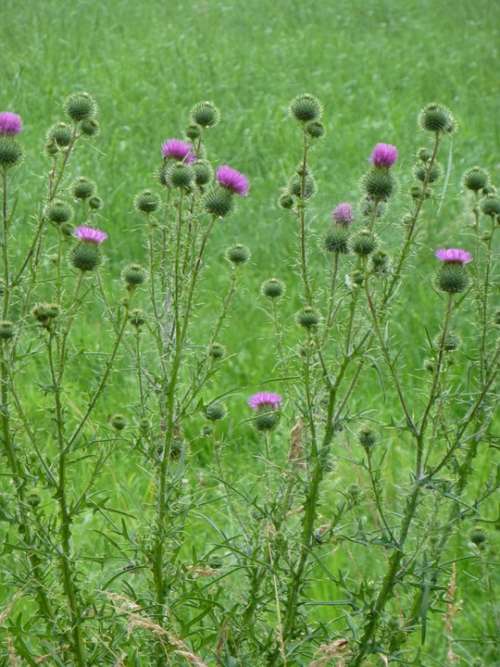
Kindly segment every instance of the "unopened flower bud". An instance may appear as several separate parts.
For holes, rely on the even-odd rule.
[[[212,215],[219,217],[225,217],[230,213],[233,207],[233,198],[230,191],[227,188],[212,188],[205,196],[204,201],[205,210]]]
[[[0,168],[7,169],[11,168],[19,164],[22,159],[23,152],[20,146],[16,140],[9,136],[0,136]]]
[[[249,249],[245,246],[241,244],[238,244],[230,248],[226,252],[226,257],[229,261],[235,265],[241,265],[249,261],[251,254]]]
[[[312,330],[316,328],[319,323],[320,319],[319,315],[315,309],[309,306],[305,306],[303,310],[298,313],[296,317],[298,324],[308,330]]]
[[[133,309],[130,313],[129,320],[132,325],[138,329],[145,324],[146,318],[143,310],[139,309]]]
[[[224,418],[227,412],[225,407],[223,403],[219,402],[214,402],[205,407],[205,417],[211,421],[218,421]]]
[[[126,427],[127,423],[126,418],[121,414],[116,414],[111,417],[110,422],[111,426],[116,430],[120,432],[121,431]]]
[[[12,322],[5,320],[0,320],[0,341],[7,341],[13,338],[14,334],[14,326]]]
[[[38,507],[41,501],[41,499],[39,495],[35,493],[30,493],[26,498],[27,503],[30,507],[34,508]]]
[[[85,272],[96,269],[100,264],[102,260],[101,254],[98,245],[87,243],[78,243],[73,249],[71,253],[70,260],[73,266],[78,269]]]
[[[188,188],[192,182],[194,178],[193,170],[190,165],[179,162],[176,162],[169,167],[167,176],[170,186],[177,188]]]
[[[195,105],[191,112],[191,116],[193,123],[202,127],[207,128],[213,127],[220,121],[220,112],[214,104],[208,101],[204,101]]]
[[[192,168],[194,172],[194,177],[195,181],[198,186],[203,186],[207,184],[212,180],[213,176],[213,169],[210,163],[206,160],[199,160],[193,164]]]
[[[435,348],[439,349],[442,343],[444,352],[451,352],[455,351],[460,347],[461,341],[460,337],[455,334],[449,331],[445,337],[444,341],[442,341],[442,336],[443,335],[439,334],[434,338],[433,343]]]
[[[67,222],[60,224],[60,231],[65,237],[70,238],[74,237],[74,227],[71,223]]]
[[[72,188],[72,193],[75,198],[83,200],[87,199],[94,195],[96,190],[96,186],[94,182],[84,177],[80,177],[73,183]]]
[[[432,157],[432,152],[429,148],[425,147],[422,147],[418,150],[417,155],[417,159],[421,160],[423,162],[428,162]]]
[[[195,124],[190,124],[186,130],[186,135],[189,139],[193,141],[197,139],[201,136],[201,130],[200,126]]]
[[[71,206],[65,202],[60,200],[54,200],[46,207],[45,212],[45,216],[52,222],[58,225],[67,222],[71,219],[73,214],[73,210]]]
[[[324,126],[321,122],[317,121],[311,121],[307,122],[304,128],[306,132],[310,137],[315,138],[320,138],[324,136],[325,130]]]
[[[471,532],[470,537],[470,541],[477,546],[482,545],[486,540],[486,534],[480,529],[475,529]]]
[[[365,190],[368,196],[377,201],[384,201],[388,199],[394,191],[395,183],[394,178],[389,170],[383,169],[379,169],[373,168],[365,176],[362,183]]]
[[[464,186],[468,189],[474,192],[477,192],[484,189],[488,184],[489,180],[489,176],[487,171],[477,166],[475,166],[465,172],[463,179]]]
[[[433,103],[426,106],[420,113],[419,119],[421,127],[426,130],[432,132],[448,132],[453,129],[454,123],[451,113],[447,108],[441,105]]]
[[[81,93],[74,93],[67,98],[64,105],[66,113],[70,116],[70,118],[76,122],[85,120],[92,117],[96,114],[97,108],[96,104],[92,97],[87,93],[83,92]]]
[[[91,197],[90,197],[88,202],[90,209],[94,210],[95,211],[100,209],[103,205],[103,201],[101,197],[95,195]]]
[[[449,263],[443,265],[438,274],[438,287],[443,291],[450,293],[457,293],[465,291],[469,283],[468,276],[464,267],[458,264]]]
[[[278,411],[270,409],[265,409],[263,408],[257,412],[253,419],[253,422],[256,429],[260,431],[269,431],[274,429],[278,425],[280,417],[280,413]]]
[[[345,254],[349,253],[349,232],[347,227],[342,225],[337,224],[331,227],[325,238],[324,244],[327,251],[336,253]]]
[[[321,116],[322,112],[322,108],[321,104],[317,98],[309,94],[303,94],[296,97],[290,104],[290,113],[295,119],[301,122],[305,122],[318,120]]]
[[[294,204],[294,201],[292,195],[288,192],[283,192],[278,199],[278,205],[282,208],[288,210],[292,208]]]
[[[389,267],[390,263],[390,259],[388,255],[383,251],[379,250],[379,251],[374,252],[371,258],[371,267],[374,273],[381,275],[385,274]]]
[[[426,166],[422,165],[417,165],[414,170],[415,177],[422,182],[433,183],[440,177],[441,173],[441,168],[439,164],[435,162],[430,168]]]
[[[284,292],[284,284],[279,280],[275,278],[271,278],[263,282],[261,286],[261,293],[265,296],[271,299],[275,299],[281,297]]]
[[[303,199],[309,199],[316,194],[317,190],[316,182],[314,178],[311,174],[307,174],[303,177],[302,175],[296,174],[290,180],[288,189],[290,194],[297,197],[303,197]]]
[[[92,118],[84,119],[80,124],[80,129],[83,137],[91,137],[95,136],[99,133],[100,129],[99,123],[96,119]]]
[[[144,283],[146,279],[147,275],[145,269],[138,264],[131,264],[124,269],[122,273],[122,277],[127,286],[132,289]]]
[[[352,250],[359,256],[367,256],[375,250],[378,244],[378,239],[369,229],[363,229],[353,236],[351,243]]]
[[[486,215],[493,216],[500,216],[500,199],[496,194],[491,194],[481,199],[480,205],[482,212]]]
[[[134,201],[134,205],[137,210],[144,213],[149,214],[154,212],[159,209],[160,203],[160,197],[155,193],[150,190],[144,190],[135,197]]]
[[[371,428],[367,426],[363,426],[358,433],[358,438],[359,442],[364,449],[368,450],[372,449],[376,443],[377,438],[375,432]]]
[[[62,148],[66,147],[71,143],[72,137],[72,131],[71,127],[67,124],[62,122],[55,125],[49,130],[48,135],[48,141],[54,141],[57,145],[57,146]]]
[[[219,360],[224,357],[226,352],[224,346],[216,342],[209,345],[208,350],[208,356],[215,360]]]

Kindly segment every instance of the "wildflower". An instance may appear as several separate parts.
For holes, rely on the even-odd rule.
[[[223,187],[240,196],[245,196],[248,194],[249,186],[249,181],[245,175],[227,165],[222,165],[217,169],[216,176],[218,183]]]
[[[175,160],[185,162],[186,164],[190,164],[195,161],[195,156],[192,150],[192,145],[184,141],[177,139],[169,139],[164,142],[161,149],[163,157],[167,159],[171,158]]]
[[[75,236],[81,241],[88,243],[99,245],[105,241],[108,237],[107,233],[103,231],[96,228],[92,228],[87,226],[78,226],[75,230]]]
[[[11,136],[19,134],[22,130],[22,121],[20,116],[14,113],[6,111],[7,112],[0,112],[0,135],[9,135]]]
[[[390,144],[378,143],[373,150],[371,156],[371,162],[376,167],[391,168],[398,158],[398,152],[396,147]]]
[[[472,256],[469,252],[462,249],[454,248],[447,249],[438,249],[435,254],[436,258],[443,262],[463,265],[468,263],[472,261]]]
[[[335,222],[341,224],[347,225],[353,222],[353,213],[351,203],[343,202],[338,204],[332,212],[332,217]]]

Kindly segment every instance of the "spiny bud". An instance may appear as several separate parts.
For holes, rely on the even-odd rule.
[[[48,140],[45,145],[45,149],[49,157],[53,157],[58,154],[59,150],[57,143],[53,140]]]
[[[367,256],[375,250],[378,244],[378,239],[369,229],[363,229],[353,236],[351,244],[352,249],[358,256]]]
[[[445,337],[444,341],[442,341],[442,335],[438,334],[433,340],[433,344],[436,349],[439,349],[443,344],[443,351],[449,352],[456,351],[459,347],[461,343],[461,340],[459,336],[451,332],[449,332]]]
[[[122,273],[122,277],[127,286],[132,289],[144,283],[146,279],[147,275],[145,269],[138,264],[131,264],[124,269]]]
[[[71,223],[67,222],[60,224],[60,231],[65,237],[69,238],[73,238],[74,236],[74,227]]]
[[[233,207],[233,199],[230,191],[226,188],[213,188],[205,195],[204,202],[205,210],[212,215],[219,217],[225,217],[230,213]]]
[[[469,281],[465,268],[459,264],[449,263],[443,265],[438,275],[438,287],[443,291],[450,293],[457,293],[462,292],[467,288]]]
[[[454,126],[453,118],[451,113],[445,106],[433,103],[426,106],[421,112],[419,117],[419,121],[422,128],[428,131],[435,132],[450,132]]]
[[[325,130],[324,126],[321,122],[317,121],[311,121],[305,124],[305,129],[306,133],[312,138],[320,138],[324,136]]]
[[[87,199],[94,195],[96,190],[96,186],[94,182],[84,177],[80,177],[73,183],[72,188],[72,193],[75,198],[83,200]]]
[[[368,450],[372,449],[375,444],[377,439],[375,432],[371,428],[367,426],[363,426],[358,433],[358,439],[362,447]]]
[[[35,493],[31,493],[27,496],[26,500],[29,506],[33,508],[34,508],[38,507],[41,501],[41,499],[39,495]]]
[[[75,93],[71,95],[66,99],[64,107],[66,112],[70,117],[70,118],[76,122],[85,120],[91,118],[96,114],[97,108],[96,104],[92,97],[87,93],[84,92],[80,93]]]
[[[180,162],[176,162],[169,168],[167,177],[170,185],[177,188],[185,188],[189,187],[194,178],[193,169],[188,165]]]
[[[134,201],[134,205],[137,210],[144,213],[149,214],[159,209],[160,203],[160,197],[155,193],[149,190],[144,190],[135,197]]]
[[[198,139],[201,135],[201,130],[200,126],[195,124],[190,124],[186,130],[186,135],[191,141]]]
[[[46,207],[45,212],[45,216],[52,222],[59,225],[60,224],[67,222],[71,219],[73,214],[73,210],[71,206],[65,202],[60,200],[54,200]]]
[[[55,125],[49,130],[48,135],[48,141],[54,141],[58,146],[63,148],[68,146],[71,142],[72,136],[72,128],[67,124],[62,122]]]
[[[12,322],[5,320],[0,320],[0,341],[7,341],[13,338],[14,334],[14,326]]]
[[[440,177],[441,173],[441,167],[438,163],[434,163],[430,168],[426,166],[421,165],[417,165],[414,170],[415,177],[422,182],[433,183]]]
[[[374,252],[371,258],[371,268],[373,272],[379,275],[384,275],[388,270],[390,263],[390,259],[388,255],[383,251],[379,250],[379,251]]]
[[[76,268],[84,272],[90,271],[96,269],[100,264],[102,260],[101,254],[98,245],[87,243],[78,243],[73,249],[70,256],[71,264]]]
[[[470,537],[470,541],[474,544],[478,546],[483,544],[486,540],[486,534],[480,529],[475,529],[471,532]]]
[[[349,231],[345,226],[339,225],[333,225],[325,237],[325,247],[328,252],[332,252],[346,254],[349,252],[349,247],[348,243],[349,237]]]
[[[424,162],[428,162],[432,157],[432,152],[429,148],[425,147],[422,147],[418,150],[417,155],[417,159],[418,159]]]
[[[120,432],[121,431],[126,427],[127,423],[126,418],[121,414],[116,414],[111,417],[110,422],[112,427],[116,430]]]
[[[301,122],[305,122],[318,120],[321,116],[322,112],[322,106],[318,99],[312,95],[308,94],[303,94],[296,97],[290,104],[290,113],[297,120]]]
[[[22,159],[23,152],[17,141],[8,136],[0,136],[0,167],[4,169],[9,169],[19,164]]]
[[[310,174],[306,174],[303,178],[302,175],[296,174],[291,179],[289,183],[289,193],[297,197],[302,197],[307,200],[311,198],[316,193],[317,189],[316,183],[314,177]],[[302,187],[303,189],[303,195],[302,192]]]
[[[205,407],[205,417],[211,421],[216,421],[220,420],[224,418],[226,414],[226,409],[223,403],[219,402],[214,402]]]
[[[240,265],[246,263],[250,258],[251,254],[249,249],[245,246],[241,244],[238,244],[230,248],[226,251],[226,258],[232,263],[236,265]]]
[[[320,319],[319,315],[315,309],[309,306],[305,306],[303,310],[298,313],[296,317],[298,324],[308,330],[315,329],[319,323]]]
[[[56,304],[43,303],[39,303],[34,306],[31,312],[34,318],[43,326],[48,326],[53,319],[57,318],[60,312],[60,307]]]
[[[489,176],[487,171],[477,166],[475,166],[465,172],[463,179],[463,183],[466,188],[475,192],[482,190],[488,185],[489,180]]]
[[[139,309],[133,309],[130,313],[129,320],[132,325],[138,329],[145,324],[146,318],[143,310]]]
[[[195,181],[198,186],[203,186],[207,184],[212,180],[213,176],[213,169],[210,163],[206,160],[199,160],[194,163],[192,168],[194,172],[194,177]]]
[[[216,342],[209,345],[207,352],[208,352],[208,356],[215,360],[219,360],[223,358],[226,352],[224,346]]]
[[[279,280],[275,278],[271,278],[263,282],[261,286],[261,292],[264,296],[269,298],[274,299],[278,298],[282,296],[284,292],[284,284]]]
[[[490,194],[483,198],[481,200],[480,204],[482,212],[486,215],[493,216],[500,216],[500,198],[494,194]]]
[[[280,196],[278,200],[278,205],[282,208],[287,210],[292,208],[294,204],[294,202],[293,198],[289,192],[285,192],[280,195]]]
[[[423,184],[417,183],[412,185],[410,189],[410,193],[413,199],[418,200],[423,199],[421,198],[427,199],[432,195],[431,188],[427,187],[424,192]]]
[[[92,118],[84,119],[80,124],[80,128],[82,136],[87,137],[91,137],[95,136],[99,133],[100,129],[99,123],[96,119]]]
[[[278,425],[280,417],[280,413],[276,410],[268,409],[262,409],[258,411],[253,419],[253,422],[256,429],[260,431],[269,431],[274,429]]]
[[[95,211],[100,209],[103,205],[103,201],[101,197],[95,195],[91,197],[90,197],[88,202],[90,209],[94,210]]]
[[[213,127],[220,121],[220,112],[214,104],[208,101],[203,101],[194,106],[191,112],[191,116],[193,123],[205,128]]]
[[[395,183],[394,178],[389,170],[381,169],[371,169],[364,177],[362,184],[368,196],[377,201],[384,201],[388,199],[394,191]]]

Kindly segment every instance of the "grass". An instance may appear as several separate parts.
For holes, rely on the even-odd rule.
[[[500,145],[499,94],[494,82],[497,71],[500,5],[493,0],[450,3],[446,0],[338,0],[334,2],[283,0],[172,1],[134,3],[124,0],[66,2],[50,0],[25,3],[3,0],[0,61],[3,78],[0,107],[17,111],[25,121],[26,162],[16,175],[23,188],[18,209],[30,226],[30,205],[43,191],[47,161],[42,150],[46,129],[61,118],[61,100],[73,90],[88,90],[98,99],[102,132],[99,140],[80,153],[81,173],[95,179],[105,203],[100,223],[110,234],[107,270],[117,285],[123,263],[144,259],[140,220],[131,207],[134,194],[152,182],[162,139],[183,133],[191,106],[201,99],[211,99],[222,109],[223,123],[209,135],[208,146],[215,162],[228,162],[250,175],[252,194],[216,232],[200,315],[201,322],[221,299],[228,279],[223,250],[238,241],[251,247],[253,256],[222,341],[235,356],[215,392],[237,390],[228,401],[231,411],[226,459],[235,475],[244,474],[250,486],[260,483],[248,470],[258,442],[247,425],[244,398],[248,392],[273,376],[274,341],[258,292],[262,279],[277,275],[289,286],[284,308],[291,318],[299,304],[295,267],[289,262],[296,243],[292,218],[274,205],[300,157],[299,137],[287,113],[288,101],[304,90],[320,97],[325,108],[326,137],[313,152],[313,167],[320,189],[312,207],[313,265],[325,261],[320,245],[332,206],[339,201],[359,199],[358,183],[373,144],[380,140],[397,144],[401,155],[398,168],[401,189],[407,188],[416,150],[423,140],[416,133],[416,114],[425,103],[435,100],[450,106],[461,125],[448,156],[451,167],[446,193],[437,188],[438,206],[430,207],[424,218],[428,232],[414,263],[412,301],[398,306],[405,315],[404,327],[394,333],[408,364],[408,373],[420,373],[425,352],[425,327],[435,331],[439,318],[439,300],[429,287],[433,248],[438,244],[467,242],[460,178],[465,169],[477,163],[491,170],[493,182],[499,183],[498,149]],[[143,497],[146,489],[135,462],[117,453],[102,484],[122,507]],[[326,482],[325,507],[357,477],[349,460],[353,454],[348,440],[339,465]],[[464,565],[461,582],[471,599],[462,634],[473,636],[472,619],[479,619],[483,600],[473,572]],[[200,435],[201,423],[195,420],[190,427],[196,474],[201,479],[212,458],[211,443]],[[380,407],[380,388],[375,375],[357,402],[378,410],[381,420],[390,418],[391,406]],[[404,201],[390,211],[382,232],[385,239],[401,238]],[[395,439],[388,458],[387,477],[392,480],[409,455]],[[106,415],[121,409],[126,388],[115,381],[101,409]],[[323,580],[314,585],[310,596],[318,600],[334,599],[335,586]],[[101,334],[97,312],[81,332],[81,347]],[[476,472],[477,487],[488,477],[489,457],[483,456]],[[84,363],[75,384],[84,387],[92,375]],[[37,387],[31,392],[34,413],[44,405]],[[318,617],[331,621],[331,608],[319,607]],[[210,529],[196,521],[192,528],[210,536]],[[344,557],[332,556],[336,569],[345,565]]]

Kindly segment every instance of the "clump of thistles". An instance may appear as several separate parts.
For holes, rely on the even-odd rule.
[[[435,253],[436,258],[443,262],[448,263],[452,263],[462,265],[466,264],[472,261],[472,256],[469,252],[462,249],[454,248],[450,248],[446,249],[438,249]]]
[[[377,143],[373,150],[370,158],[373,165],[380,168],[389,168],[393,166],[398,157],[398,150],[394,145],[382,143]]]
[[[249,182],[247,177],[243,174],[227,165],[221,165],[216,172],[216,177],[217,181],[220,185],[238,196],[247,196],[249,189]]]
[[[165,159],[172,159],[189,164],[193,163],[196,160],[191,144],[178,139],[169,139],[162,144],[162,154]]]
[[[13,136],[19,134],[22,130],[22,121],[20,116],[14,113],[6,111],[7,112],[0,112],[0,135],[6,135]]]
[[[99,229],[86,226],[78,226],[75,230],[75,236],[81,241],[98,245],[102,244],[108,237],[107,233]]]
[[[353,212],[351,204],[343,202],[338,204],[332,212],[332,217],[335,223],[346,225],[353,223]]]

